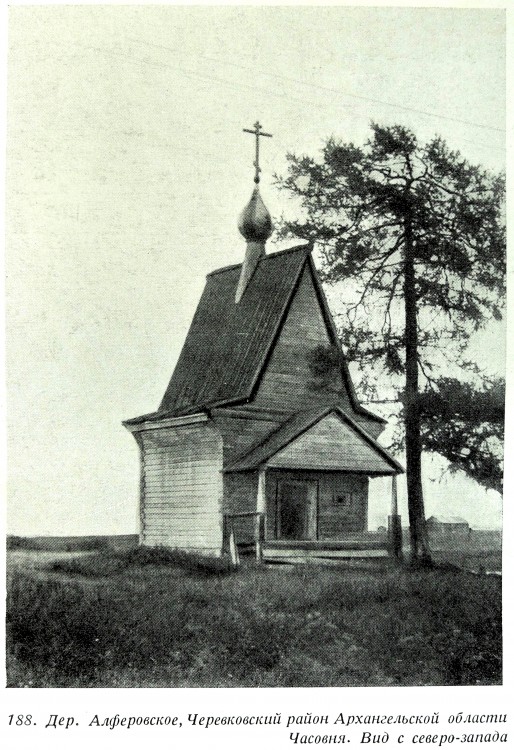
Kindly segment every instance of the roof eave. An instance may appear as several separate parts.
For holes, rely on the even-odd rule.
[[[208,421],[209,417],[205,411],[200,411],[193,414],[178,416],[169,416],[162,414],[157,419],[145,419],[141,417],[128,420],[122,422],[123,425],[129,432],[134,433],[151,430],[162,429],[169,427],[179,427]]]

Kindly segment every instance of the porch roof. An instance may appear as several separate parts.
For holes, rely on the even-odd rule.
[[[404,469],[399,462],[344,411],[339,407],[333,406],[320,409],[298,412],[274,432],[224,469],[225,473],[248,471],[266,465],[284,468],[337,470],[374,475],[387,475],[403,473]],[[331,443],[325,441],[320,423],[325,420],[326,427],[332,427]],[[327,421],[331,414],[337,420],[338,426],[333,420],[330,426]]]

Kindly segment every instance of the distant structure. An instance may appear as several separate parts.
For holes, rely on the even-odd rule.
[[[470,530],[468,522],[463,518],[456,516],[432,516],[426,520],[426,525],[429,537],[434,538],[465,537],[469,536]]]
[[[258,122],[250,132],[256,136],[255,189],[237,224],[247,244],[243,263],[210,272],[179,359],[158,411],[123,422],[139,444],[141,461],[140,502],[140,543],[151,546],[160,545],[214,555],[246,545],[261,559],[303,560],[312,557],[378,556],[401,550],[401,527],[396,505],[396,475],[404,469],[376,440],[386,421],[359,405],[338,337],[311,255],[311,246],[302,245],[266,255],[266,243],[272,232],[271,217],[259,194],[259,137],[266,136]],[[391,535],[367,532],[368,478],[385,475],[393,477]]]

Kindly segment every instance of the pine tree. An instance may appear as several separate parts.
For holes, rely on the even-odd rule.
[[[287,176],[277,178],[278,185],[302,202],[303,218],[295,221],[282,220],[281,233],[311,240],[320,251],[322,277],[327,284],[345,284],[345,298],[351,288],[354,302],[345,304],[341,340],[349,358],[395,387],[389,398],[401,401],[404,424],[411,551],[415,563],[430,563],[430,551],[426,532],[421,471],[422,449],[434,450],[446,456],[453,467],[462,468],[488,486],[498,487],[498,459],[488,434],[469,418],[453,413],[447,402],[449,394],[458,392],[465,399],[482,392],[486,401],[491,390],[476,364],[465,361],[468,338],[491,318],[501,320],[505,281],[504,177],[470,164],[439,137],[421,145],[412,132],[402,126],[384,127],[372,124],[372,136],[362,148],[331,139],[325,144],[321,160],[289,154]],[[498,409],[488,411],[493,437],[499,436]],[[377,383],[368,376],[364,384],[377,394]],[[448,364],[461,373],[458,379],[448,377]]]

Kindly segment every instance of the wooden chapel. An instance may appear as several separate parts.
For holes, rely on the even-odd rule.
[[[267,560],[301,561],[313,558],[400,555],[400,522],[396,507],[396,476],[404,469],[376,440],[386,423],[359,403],[308,244],[266,254],[266,243],[272,232],[272,221],[259,193],[258,145],[261,125],[255,126],[257,148],[255,189],[237,224],[247,246],[242,263],[210,272],[174,372],[157,411],[123,422],[134,436],[140,449],[140,543],[149,546],[163,546],[216,556],[227,550],[230,533],[242,550],[245,546]],[[369,477],[392,476],[393,498],[389,536],[367,531]],[[319,356],[324,354],[328,364],[320,373]]]

